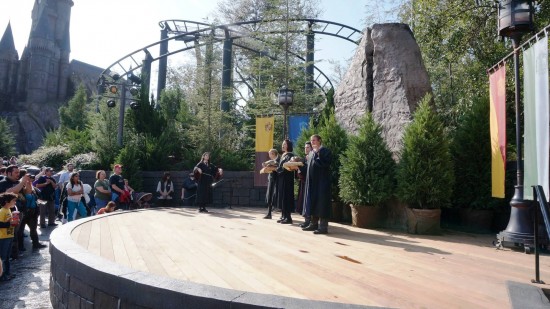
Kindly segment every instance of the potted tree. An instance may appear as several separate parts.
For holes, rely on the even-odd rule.
[[[341,160],[339,185],[341,199],[347,203],[351,203],[352,215],[352,224],[359,227],[368,228],[380,226],[383,222],[383,205],[393,196],[395,185],[395,162],[392,158],[392,155],[381,135],[381,127],[374,120],[371,114],[367,113],[360,121],[360,128],[357,136],[350,136],[348,147],[344,153]]]
[[[399,199],[408,205],[407,214],[408,232],[415,234],[438,234],[440,230],[441,207],[449,207],[453,190],[454,180],[454,173],[450,151],[450,143],[442,122],[431,106],[431,95],[427,95],[421,102],[415,112],[413,122],[405,129],[403,141],[404,145],[397,169],[397,194]]]
[[[348,137],[346,132],[337,122],[334,115],[334,112],[329,112],[327,116],[323,116],[317,128],[318,130],[318,134],[323,138],[323,146],[328,148],[331,152],[332,156],[332,160],[330,168],[331,170],[331,182],[332,206],[331,221],[336,222],[342,221],[343,207],[339,194],[339,186],[338,186],[340,175],[339,171],[342,154],[347,147],[348,141]]]

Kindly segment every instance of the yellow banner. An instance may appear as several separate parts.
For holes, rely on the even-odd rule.
[[[258,152],[266,152],[273,148],[274,117],[267,117],[263,118],[256,118],[256,130],[255,151]]]
[[[505,78],[506,67],[504,65],[490,75],[490,126],[491,140],[492,162],[492,197],[505,198],[505,179],[506,157],[506,109],[505,86],[506,76]]]

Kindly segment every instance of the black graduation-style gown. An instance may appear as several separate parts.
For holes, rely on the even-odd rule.
[[[213,195],[212,184],[218,177],[218,168],[214,165],[210,163],[207,165],[202,161],[196,165],[196,168],[201,168],[202,172],[198,178],[197,185],[196,197],[196,201],[195,201],[197,205],[204,205],[213,203]]]
[[[332,155],[329,149],[321,147],[317,153],[311,152],[308,160],[305,196],[309,201],[311,215],[322,218],[329,218],[331,214],[331,177],[330,166],[332,159]]]
[[[281,156],[280,162],[276,171],[277,175],[277,187],[276,191],[277,201],[277,208],[278,208],[284,211],[291,211],[294,206],[294,171],[290,171],[286,170],[283,166],[284,163],[289,162],[294,155],[290,151]]]

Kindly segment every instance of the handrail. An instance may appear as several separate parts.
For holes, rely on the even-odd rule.
[[[535,277],[537,278],[530,280],[534,283],[539,283],[544,284],[544,282],[540,280],[539,249],[539,234],[538,230],[539,222],[539,209],[542,214],[546,231],[550,240],[550,208],[548,205],[542,185],[533,185],[533,191],[534,201],[539,207],[535,206],[534,223],[534,235],[535,257]]]

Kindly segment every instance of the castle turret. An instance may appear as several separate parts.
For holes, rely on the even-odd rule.
[[[8,23],[7,27],[0,41],[0,92],[2,98],[2,102],[0,102],[2,108],[6,108],[8,104],[12,104],[14,100],[13,94],[15,91],[17,82],[18,60],[18,53],[15,47],[11,25],[11,23]]]
[[[27,62],[20,72],[21,79],[26,76],[27,80],[19,85],[25,85],[26,101],[30,103],[44,103],[49,101],[64,100],[67,94],[67,85],[69,74],[70,41],[69,37],[70,11],[74,2],[70,0],[43,0],[35,2],[32,14],[32,24],[28,44],[23,54],[29,57],[21,60]]]

